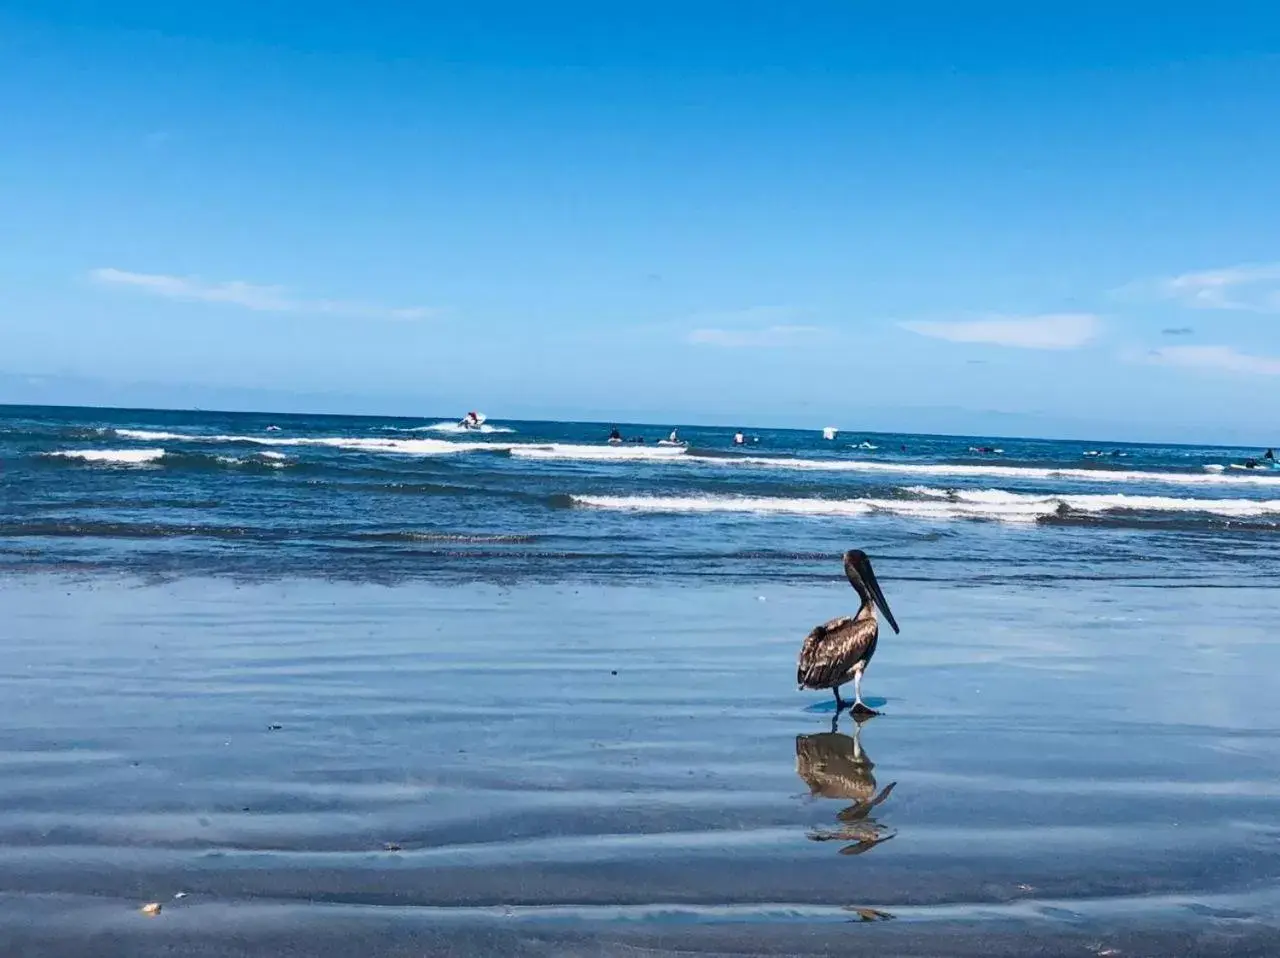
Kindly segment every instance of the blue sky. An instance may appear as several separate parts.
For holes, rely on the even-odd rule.
[[[1266,442],[1280,441],[1280,18],[1264,5],[1073,4],[1071,17],[1027,10],[1030,4],[876,4],[866,3],[426,4],[9,2],[0,14],[0,401],[120,401],[438,414],[479,407],[493,416],[624,419]]]

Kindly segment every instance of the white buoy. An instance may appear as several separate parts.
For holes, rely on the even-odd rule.
[[[822,429],[823,438],[826,440],[834,440],[838,433],[837,427],[831,426],[827,426]]]

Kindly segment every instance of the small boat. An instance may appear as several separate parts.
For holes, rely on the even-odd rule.
[[[1277,468],[1277,461],[1273,450],[1269,448],[1261,457],[1247,457],[1242,464],[1231,464],[1231,468],[1236,469],[1273,469]]]

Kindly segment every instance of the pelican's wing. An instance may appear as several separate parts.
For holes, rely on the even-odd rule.
[[[844,679],[852,664],[863,658],[877,636],[878,626],[874,616],[862,618],[847,616],[832,620],[816,628],[805,638],[798,662],[797,681],[800,685],[812,688],[827,688]]]

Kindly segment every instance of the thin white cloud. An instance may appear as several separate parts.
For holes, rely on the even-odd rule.
[[[129,287],[152,295],[180,301],[224,304],[262,312],[322,314],[356,318],[411,321],[429,317],[433,311],[422,308],[390,308],[322,299],[312,300],[295,297],[285,287],[257,285],[239,281],[208,282],[197,278],[131,272],[108,267],[91,270],[89,276],[93,281],[104,284]]]
[[[810,341],[826,332],[823,327],[799,325],[775,325],[758,329],[703,328],[694,330],[688,334],[687,340],[690,344],[728,348],[754,348],[791,346]]]
[[[990,344],[1014,348],[1049,350],[1075,349],[1084,346],[1097,336],[1101,323],[1097,316],[1090,314],[1047,314],[1027,317],[994,317],[969,321],[917,321],[900,323],[902,328],[920,335],[960,343]]]
[[[1280,263],[1261,263],[1190,272],[1149,282],[1133,284],[1123,291],[1140,295],[1152,295],[1160,299],[1175,302],[1188,308],[1261,312],[1280,312]]]
[[[1147,361],[1158,364],[1183,367],[1200,368],[1255,375],[1280,375],[1280,357],[1259,356],[1242,353],[1233,347],[1222,345],[1189,345],[1185,346],[1170,346],[1152,350],[1147,357]]]

